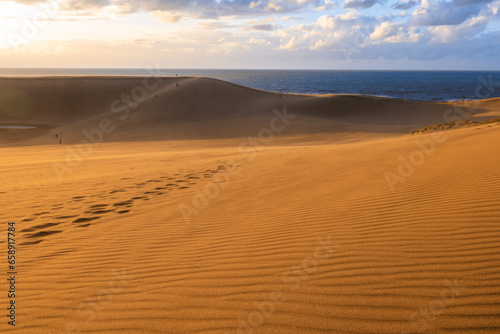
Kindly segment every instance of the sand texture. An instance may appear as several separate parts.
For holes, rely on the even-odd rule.
[[[7,261],[2,264],[0,303],[2,314],[1,333],[284,333],[500,333],[500,125],[495,122],[468,127],[410,135],[414,130],[438,124],[468,120],[479,123],[500,117],[500,100],[439,103],[406,101],[355,95],[304,96],[256,90],[208,78],[78,77],[0,78],[0,125],[33,125],[37,129],[0,129],[0,204],[0,253],[7,255],[7,222],[16,220],[17,266],[16,327],[8,326]],[[131,97],[130,104],[122,103],[122,93]]]

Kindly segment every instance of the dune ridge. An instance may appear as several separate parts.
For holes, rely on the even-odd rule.
[[[53,144],[50,136],[59,132],[65,139],[65,143],[74,143],[86,138],[81,130],[97,128],[101,119],[108,118],[114,121],[115,130],[107,136],[107,141],[182,139],[199,139],[240,137],[259,129],[275,108],[281,110],[285,107],[291,113],[300,115],[305,121],[300,125],[287,131],[294,134],[332,133],[338,128],[349,126],[348,132],[372,132],[369,128],[375,126],[378,132],[407,133],[416,128],[443,123],[443,115],[450,109],[454,109],[447,115],[453,120],[462,115],[456,109],[465,108],[462,102],[443,103],[408,101],[376,97],[353,95],[305,95],[276,93],[245,87],[215,79],[198,77],[141,77],[99,76],[59,77],[44,77],[0,78],[0,124],[44,124],[41,129],[23,132],[23,136],[38,138],[28,144],[40,143]],[[498,110],[499,99],[491,99],[478,102],[467,109],[468,118],[493,110]],[[3,142],[12,143],[21,141],[19,137],[1,130],[0,137]],[[494,116],[476,119],[486,120]]]

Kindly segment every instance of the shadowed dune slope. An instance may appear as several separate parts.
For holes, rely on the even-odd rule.
[[[181,133],[184,139],[206,137],[231,136],[235,137],[248,134],[248,124],[260,124],[271,116],[273,109],[282,110],[285,106],[290,113],[297,114],[308,121],[295,129],[293,133],[335,132],[337,123],[351,124],[362,132],[366,130],[364,126],[377,125],[382,130],[404,133],[423,126],[442,123],[447,110],[457,108],[457,104],[408,101],[356,95],[325,95],[321,96],[289,94],[282,94],[249,88],[214,79],[197,77],[108,77],[89,76],[85,77],[50,77],[0,78],[0,124],[42,124],[49,128],[63,133],[66,140],[77,141],[82,137],[81,130],[96,128],[103,117],[113,119],[116,130],[106,139],[111,140],[123,140],[124,135],[131,139],[173,139]],[[478,103],[468,116],[498,109],[498,99],[484,103]],[[33,136],[44,137],[40,143],[50,143],[47,138],[47,131],[32,131]],[[4,133],[1,137],[16,142],[17,136],[10,136]]]

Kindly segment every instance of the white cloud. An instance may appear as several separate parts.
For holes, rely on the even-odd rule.
[[[337,2],[333,0],[325,0],[323,4],[314,8],[315,11],[325,11],[330,10],[334,8],[337,8]]]
[[[264,39],[257,39],[253,37],[246,41],[247,44],[268,45],[272,44],[271,43],[271,42]]]
[[[299,21],[303,19],[299,17],[285,16],[284,17],[280,17],[279,20],[282,21]]]
[[[260,5],[261,4],[261,0],[257,1],[252,1],[249,6],[250,9],[251,7],[251,9],[256,7]]]
[[[370,37],[372,40],[376,40],[385,42],[390,43],[417,43],[421,35],[418,28],[414,27],[407,28],[402,25],[403,24],[387,22],[383,22],[378,26],[376,27]]]
[[[269,1],[267,5],[264,7],[264,11],[268,11],[281,12],[283,11],[284,7],[280,5],[278,1]]]
[[[287,51],[295,50],[298,48],[298,44],[295,36],[292,36],[287,43],[283,45],[283,44],[279,46],[279,49],[282,50],[289,50]]]
[[[152,16],[164,22],[171,23],[175,23],[181,20],[183,16],[181,12],[176,12],[162,11],[159,10],[151,12],[151,16]]]
[[[498,1],[493,2],[488,6],[492,14],[496,15],[500,15],[500,0],[496,0]]]
[[[85,11],[94,9],[98,8],[107,7],[112,5],[112,0],[63,0],[59,2],[60,10],[69,11]]]
[[[287,29],[279,29],[275,35],[280,38],[280,44],[279,49],[284,50],[289,50],[308,49],[312,50],[329,49],[338,49],[342,44],[358,45],[363,45],[369,38],[377,22],[372,18],[357,15],[335,16],[329,16],[325,15],[320,17],[317,21],[311,24],[306,24],[295,25]]]
[[[423,0],[421,6],[414,11],[412,15],[412,24],[416,25],[427,26],[452,25],[458,25],[464,22],[470,17],[477,15],[482,10],[483,4],[472,2],[470,4],[463,2],[458,5],[454,2],[448,2],[440,0],[436,1],[432,0]],[[481,0],[477,2],[482,2]]]
[[[484,31],[489,20],[486,16],[478,16],[469,19],[457,26],[442,26],[430,27],[429,30],[434,36],[432,39],[432,42],[437,43],[446,43],[446,44],[462,42],[467,38],[472,38],[478,33]]]

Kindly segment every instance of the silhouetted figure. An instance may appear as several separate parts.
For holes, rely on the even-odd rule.
[[[62,140],[60,138],[59,140],[60,144],[62,144]]]
[[[55,134],[55,137],[58,138],[58,134]]]

